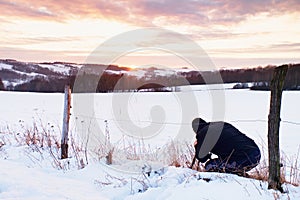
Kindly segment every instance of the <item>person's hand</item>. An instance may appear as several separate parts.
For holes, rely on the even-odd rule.
[[[213,159],[211,158],[212,154],[210,151],[208,154],[208,159]]]
[[[198,159],[201,163],[205,163],[208,159],[211,159],[212,154],[210,152],[204,157],[199,159],[198,157]]]

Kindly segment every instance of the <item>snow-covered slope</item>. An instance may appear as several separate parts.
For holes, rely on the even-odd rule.
[[[17,85],[28,82],[36,78],[41,78],[45,79],[50,78],[61,78],[74,73],[74,75],[81,66],[81,65],[69,63],[62,63],[58,62],[52,63],[31,63],[21,62],[14,60],[0,60],[0,77],[6,87],[16,86]]]
[[[28,132],[35,133],[35,125],[43,135],[50,134],[52,139],[59,141],[61,128],[63,101],[63,94],[24,93],[12,92],[0,92],[0,147],[0,199],[37,199],[41,200],[64,199],[177,199],[227,199],[231,200],[248,199],[300,199],[300,188],[289,184],[284,184],[283,188],[287,193],[283,194],[267,189],[267,182],[227,174],[209,173],[199,172],[185,168],[168,166],[161,162],[160,165],[151,160],[131,161],[114,156],[113,165],[105,165],[105,159],[100,160],[88,154],[89,163],[83,162],[86,166],[82,169],[78,169],[78,160],[71,147],[70,154],[71,158],[66,160],[58,160],[59,150],[53,142],[53,149],[46,146],[33,145],[33,140],[26,141],[32,145],[27,145],[24,138]],[[182,106],[179,101],[185,96],[193,92],[199,104],[199,115],[209,120],[212,115],[211,92],[207,89],[195,86],[183,92],[171,93],[145,93],[111,94],[97,94],[93,95],[97,123],[104,134],[105,130],[105,120],[107,118],[111,141],[114,145],[123,146],[122,139],[125,133],[117,123],[117,116],[113,112],[113,98],[120,99],[127,99],[128,107],[120,107],[116,113],[128,112],[131,122],[143,127],[148,124],[151,117],[151,109],[155,106],[161,106],[165,113],[167,122],[158,134],[151,138],[143,140],[146,147],[150,147],[154,151],[163,146],[179,132],[178,124],[182,123],[186,134],[191,133],[190,121],[194,116],[186,116],[182,119]],[[225,92],[225,113],[224,120],[232,123],[237,127],[256,141],[263,153],[262,161],[266,161],[267,122],[269,99],[269,92],[261,92],[245,90],[227,90]],[[299,177],[299,151],[300,112],[297,112],[300,93],[296,91],[285,91],[283,95],[282,116],[280,146],[284,160],[284,164],[287,181],[291,177],[295,178]],[[79,129],[86,126],[86,130],[93,131],[94,121],[83,121],[91,118],[82,118],[82,114],[76,113],[72,110],[70,131],[73,137]],[[73,125],[77,119],[83,127]],[[130,143],[135,146],[138,150],[138,143]],[[258,167],[265,167],[262,162]],[[78,95],[84,94],[74,94],[73,99]]]
[[[71,75],[76,75],[80,69],[84,66],[85,73],[88,73],[98,75],[104,71],[109,74],[118,74],[116,75],[124,74],[135,77],[138,79],[144,78],[147,80],[154,77],[164,77],[173,76],[182,72],[187,72],[192,70],[185,69],[177,70],[179,69],[174,69],[140,68],[132,69],[124,67],[120,67],[113,65],[107,66],[99,64],[80,64],[60,62],[46,63],[30,63],[7,59],[6,60],[0,59],[0,76],[6,88],[12,89],[14,86],[22,84],[38,78],[53,80],[62,78],[66,78]]]

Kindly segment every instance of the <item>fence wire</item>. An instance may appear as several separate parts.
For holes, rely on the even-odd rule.
[[[161,122],[148,120],[140,120],[124,119],[106,118],[94,116],[80,115],[75,115],[77,116],[73,116],[76,120],[78,117],[82,117],[84,118],[101,120],[105,121],[105,120],[117,122],[126,122],[131,123],[129,122],[140,123],[149,123],[167,125],[191,125],[191,122],[173,122],[169,121],[165,122]],[[239,120],[228,120],[224,122],[239,123],[257,123],[255,122],[264,123],[268,123],[268,120],[260,119],[243,119]],[[287,120],[281,120],[282,123],[300,126],[300,122],[291,121]]]

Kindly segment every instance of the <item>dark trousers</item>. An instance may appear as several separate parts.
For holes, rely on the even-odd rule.
[[[218,158],[209,160],[205,165],[205,169],[206,171],[215,172],[234,173],[238,174],[240,173],[244,173],[252,169],[257,166],[259,162],[261,157],[259,149],[250,152],[246,154],[242,158],[241,156],[237,157],[231,157],[228,159],[220,159]]]

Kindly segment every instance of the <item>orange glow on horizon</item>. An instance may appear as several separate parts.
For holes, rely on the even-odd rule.
[[[233,67],[251,65],[276,64],[284,62],[300,62],[300,2],[296,0],[273,2],[269,6],[267,1],[254,2],[242,1],[238,3],[226,0],[219,4],[214,5],[204,1],[171,2],[141,1],[124,1],[118,0],[111,2],[99,0],[78,0],[76,5],[66,0],[59,1],[49,0],[39,2],[31,0],[15,0],[14,2],[8,1],[2,1],[0,9],[0,53],[2,59],[9,58],[24,61],[40,62],[49,61],[59,61],[83,63],[87,62],[89,56],[99,45],[117,35],[132,30],[145,27],[159,27],[171,30],[185,35],[193,40],[205,50],[208,55],[218,67]],[[118,59],[115,63],[126,66],[138,66],[150,64],[159,64],[169,67],[189,67],[187,63],[168,55],[164,55],[157,53],[133,55]],[[160,39],[161,43],[168,43],[167,39]]]

